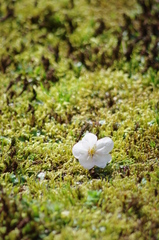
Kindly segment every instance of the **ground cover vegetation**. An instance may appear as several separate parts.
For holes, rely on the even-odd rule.
[[[58,240],[69,239],[105,239],[109,240],[122,239],[126,240],[159,239],[159,112],[159,75],[158,71],[159,63],[159,26],[158,22],[159,6],[158,0],[134,0],[130,1],[122,0],[115,1],[93,0],[47,0],[29,0],[8,1],[0,0],[0,7],[0,239],[11,240],[43,239],[47,240],[52,239]],[[102,169],[95,167],[88,171],[82,167],[72,153],[72,148],[84,135],[87,131],[95,134],[99,139],[108,136],[114,141],[114,147],[111,153],[113,159],[106,168]]]

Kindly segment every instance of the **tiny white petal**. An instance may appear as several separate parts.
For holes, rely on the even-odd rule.
[[[96,153],[103,154],[101,155],[107,154],[112,150],[114,146],[114,142],[108,137],[104,137],[106,138],[103,138],[97,141],[96,145],[97,149]]]
[[[61,216],[64,217],[68,217],[70,213],[69,211],[65,210],[61,212]]]
[[[103,125],[107,122],[104,120],[100,120],[99,123],[101,125]]]
[[[73,154],[75,158],[78,158],[82,155],[87,155],[88,151],[86,147],[83,146],[82,141],[80,141],[74,145],[72,151]]]
[[[40,172],[37,176],[40,180],[44,180],[46,173],[44,172]]]
[[[90,149],[91,148],[97,143],[97,136],[91,133],[87,133],[82,139],[83,144],[85,144],[88,148],[88,145]]]

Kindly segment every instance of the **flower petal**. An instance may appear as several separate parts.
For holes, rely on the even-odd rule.
[[[86,147],[93,148],[94,146],[97,142],[97,136],[92,133],[86,133],[86,134],[82,139],[83,146],[84,144]]]
[[[90,169],[94,167],[95,163],[93,159],[93,158],[88,155],[87,159],[86,157],[85,159],[82,155],[79,159],[80,164],[84,167],[84,168],[89,170]]]
[[[83,146],[82,141],[80,141],[74,145],[72,149],[72,154],[73,152],[74,157],[78,159],[81,155],[85,155],[83,156],[87,157],[88,151],[86,148],[86,147]]]
[[[114,143],[111,138],[107,137],[103,138],[97,141],[96,146],[97,148],[96,153],[104,155],[104,154],[108,154],[113,148],[114,147]]]
[[[112,158],[110,154],[102,155],[95,154],[94,156],[94,160],[96,160],[95,163],[95,165],[101,168],[104,168],[107,164],[108,163],[110,162]]]

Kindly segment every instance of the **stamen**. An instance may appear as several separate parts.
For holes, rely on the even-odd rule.
[[[93,148],[88,150],[88,153],[92,158],[95,153],[96,151],[95,145]]]

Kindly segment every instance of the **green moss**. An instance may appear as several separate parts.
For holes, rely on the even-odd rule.
[[[134,1],[129,2],[124,0],[117,1],[75,1],[32,1],[11,1],[9,10],[5,1],[1,2],[0,19],[0,110],[0,239],[20,239],[57,239],[106,239],[110,240],[121,239],[159,239],[159,194],[158,190],[159,178],[158,162],[159,150],[159,115],[158,72],[150,68],[144,74],[138,63],[140,58],[137,50],[132,54],[130,62],[125,62],[124,58],[110,66],[103,64],[103,53],[107,53],[110,58],[117,41],[116,33],[120,31],[119,25],[124,23],[123,12],[132,17],[141,12],[139,5]],[[104,169],[94,168],[89,171],[85,170],[72,155],[72,147],[88,130],[100,138],[108,136],[113,139],[112,162]],[[38,176],[41,171],[45,175],[43,179]]]

